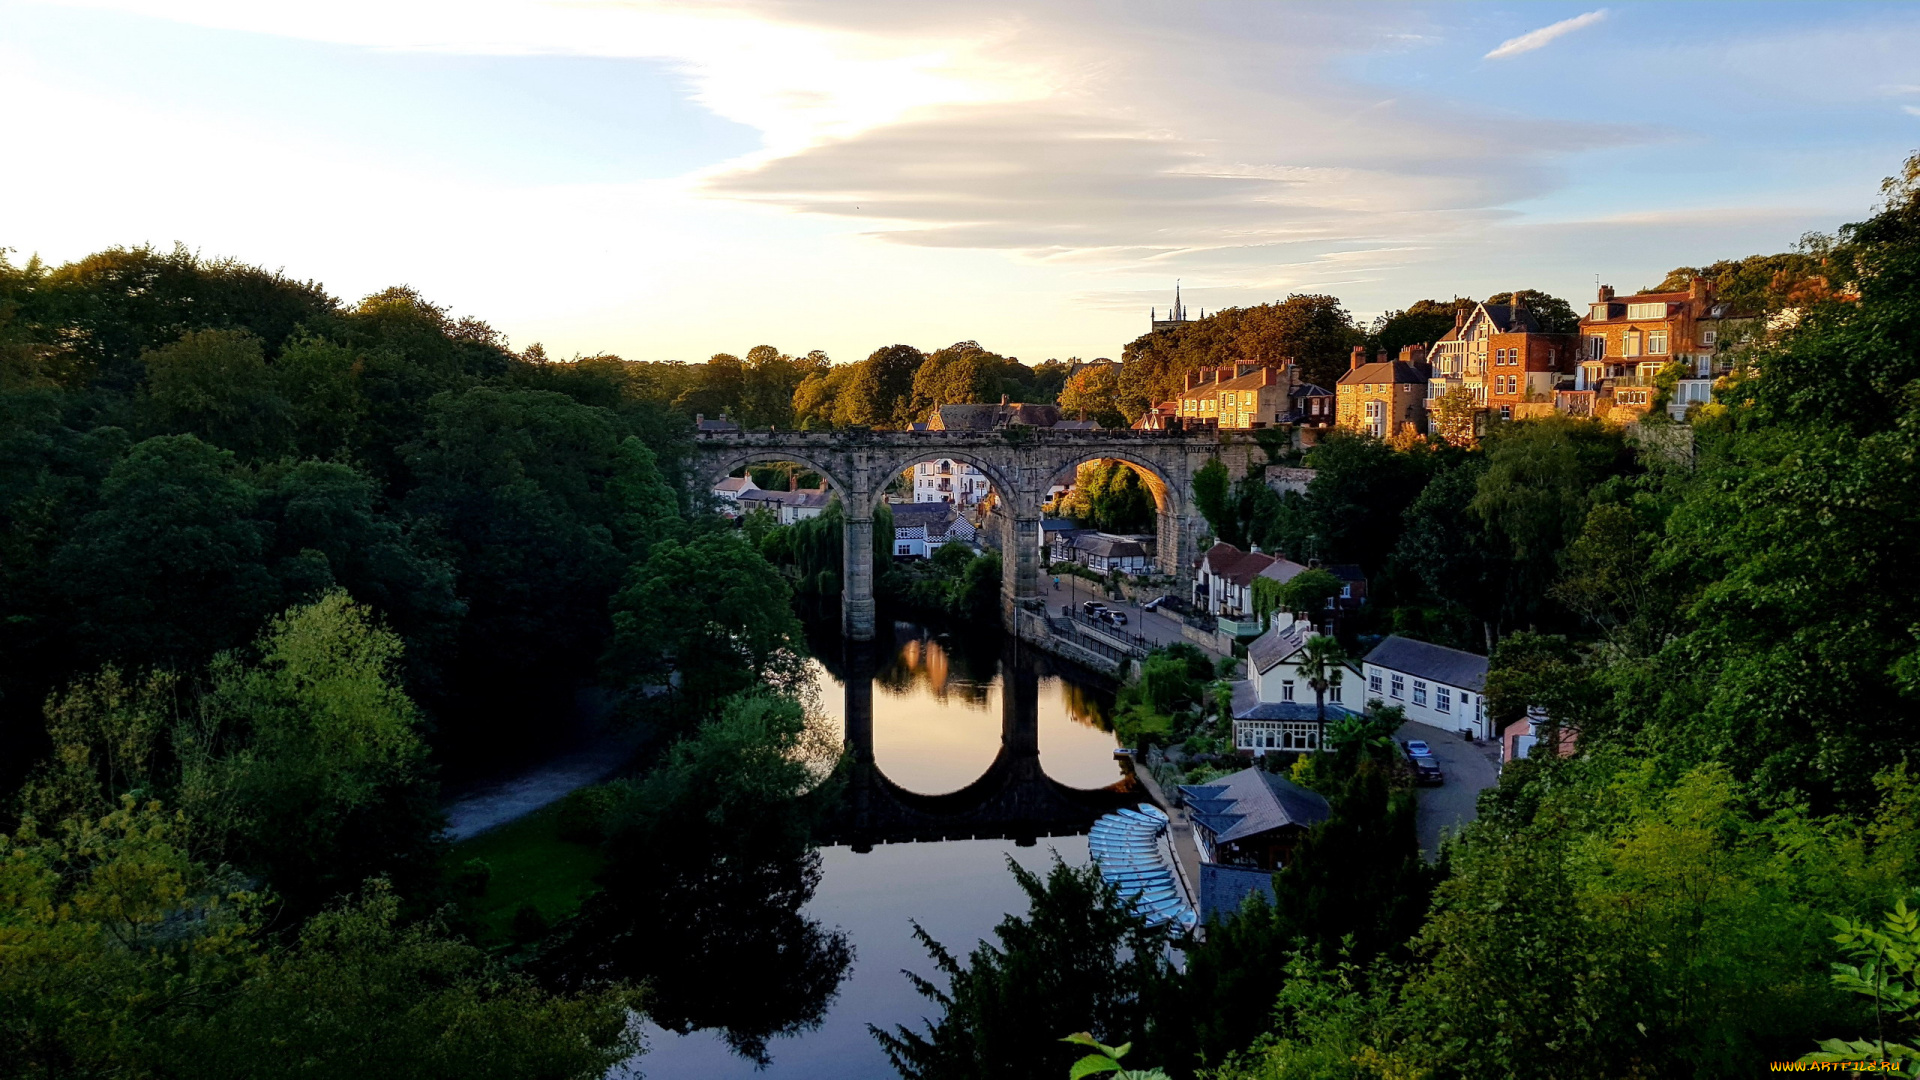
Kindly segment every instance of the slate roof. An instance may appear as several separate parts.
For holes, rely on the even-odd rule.
[[[757,488],[749,477],[733,477],[729,476],[715,484],[712,490],[716,492],[740,492]]]
[[[1071,544],[1076,549],[1105,558],[1143,557],[1151,554],[1143,541],[1135,538],[1095,532],[1072,537]]]
[[[1287,826],[1311,827],[1330,816],[1330,807],[1323,797],[1291,783],[1282,776],[1259,769],[1250,768],[1217,779],[1205,785],[1183,785],[1180,789],[1194,812],[1194,820],[1213,834],[1216,842],[1231,842]]]
[[[1061,518],[1042,518],[1041,523],[1041,533],[1055,533],[1071,531],[1079,528],[1071,519]]]
[[[1346,372],[1337,380],[1340,385],[1375,384],[1426,384],[1428,377],[1409,364],[1398,360],[1388,362],[1367,363]]]
[[[1096,421],[1088,420],[1059,420],[1052,425],[1053,430],[1100,430],[1100,426]]]
[[[1506,333],[1538,333],[1542,332],[1539,324],[1531,309],[1524,306],[1517,308],[1510,304],[1481,304],[1481,308],[1485,313],[1497,332]]]
[[[933,430],[960,431],[993,431],[1013,424],[1050,428],[1059,423],[1059,408],[1054,405],[1016,404],[954,404],[940,406],[928,426]]]
[[[1236,711],[1235,720],[1252,720],[1317,722],[1319,715],[1316,705],[1312,701],[1268,702],[1258,703],[1242,711]],[[1329,725],[1339,719],[1356,715],[1350,710],[1336,703],[1328,702],[1326,706],[1326,717]]]
[[[1386,638],[1367,655],[1364,662],[1435,682],[1477,691],[1483,690],[1488,664],[1488,658],[1463,651],[1394,635]]]
[[[1301,621],[1297,621],[1286,627],[1275,626],[1256,638],[1247,647],[1249,665],[1252,671],[1263,673],[1302,648],[1313,631],[1311,624]]]
[[[892,508],[895,529],[926,527],[934,530],[928,535],[939,535],[944,533],[947,527],[957,516],[949,503],[905,503],[896,505]]]
[[[1308,383],[1299,383],[1290,393],[1290,397],[1330,397],[1334,396],[1332,392],[1314,384]]]
[[[1283,557],[1273,557],[1271,563],[1259,572],[1257,576],[1271,579],[1283,583],[1289,580],[1308,569],[1306,566],[1297,563]]]

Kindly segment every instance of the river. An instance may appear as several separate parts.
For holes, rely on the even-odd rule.
[[[828,934],[842,934],[853,955],[815,1027],[765,1042],[766,1067],[732,1050],[720,1033],[703,1029],[680,1035],[649,1024],[646,1053],[633,1063],[635,1072],[662,1080],[770,1077],[776,1080],[878,1080],[895,1075],[866,1026],[920,1025],[931,1004],[915,994],[902,969],[933,975],[932,961],[911,935],[914,921],[962,957],[1008,912],[1024,912],[1027,902],[1006,867],[1007,859],[1043,873],[1055,855],[1077,866],[1087,862],[1085,824],[1104,807],[1139,800],[1112,754],[1115,742],[1103,723],[1112,695],[1093,678],[979,628],[944,631],[899,621],[872,646],[851,646],[832,635],[814,635],[815,675],[821,705],[851,747],[856,767],[829,845],[821,848],[820,881],[800,911]],[[755,980],[756,971],[714,971],[715,980]]]

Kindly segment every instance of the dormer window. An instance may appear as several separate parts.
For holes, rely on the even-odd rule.
[[[1627,317],[1631,319],[1664,319],[1667,315],[1667,304],[1663,303],[1636,303],[1627,305]]]

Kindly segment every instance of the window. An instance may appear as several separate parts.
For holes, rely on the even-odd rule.
[[[1395,699],[1403,699],[1405,695],[1404,690],[1404,679],[1402,675],[1396,674],[1391,676],[1391,697]]]
[[[1351,599],[1352,595],[1352,587],[1351,583],[1343,583],[1341,587],[1340,597],[1343,599]],[[1378,677],[1376,676],[1374,681],[1377,685]]]
[[[1647,332],[1647,351],[1649,355],[1666,355],[1668,351],[1668,332],[1663,329]]]
[[[1369,675],[1369,688],[1370,692],[1377,694],[1382,691],[1382,676],[1376,672]]]
[[[1717,342],[1717,330],[1709,329],[1703,332],[1702,342],[1704,346],[1710,348],[1715,346]]]
[[[907,544],[901,544],[897,546],[896,554],[904,556],[912,554],[911,546]]]
[[[1444,713],[1450,712],[1450,704],[1451,692],[1450,688],[1442,686],[1435,688],[1435,707],[1437,711]]]
[[[1627,305],[1627,318],[1632,319],[1658,319],[1665,318],[1667,314],[1667,304],[1663,303],[1631,303]]]
[[[1333,702],[1338,703],[1342,701],[1342,689],[1340,683],[1332,683],[1327,690],[1327,700]]]
[[[1290,702],[1295,700],[1295,682],[1292,680],[1284,680],[1282,684],[1282,700]]]
[[[1589,360],[1602,360],[1606,354],[1606,338],[1602,335],[1590,335],[1587,339]]]
[[[1500,414],[1503,421],[1512,419],[1512,406],[1504,404],[1500,406]]]
[[[1633,357],[1641,355],[1642,335],[1639,330],[1629,330],[1622,336],[1622,356]]]
[[[1591,306],[1590,317],[1591,321],[1606,321],[1609,317],[1609,305],[1602,303],[1597,303]]]
[[[1413,686],[1413,704],[1421,706],[1426,706],[1428,697],[1428,686],[1426,682],[1421,680],[1415,680]]]

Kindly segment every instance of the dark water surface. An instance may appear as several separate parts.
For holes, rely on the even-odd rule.
[[[1106,806],[1137,799],[1112,756],[1114,740],[1103,724],[1112,695],[1088,675],[1053,663],[987,630],[942,631],[896,622],[891,638],[867,648],[816,636],[816,681],[823,710],[848,740],[858,762],[842,808],[830,831],[843,842],[821,848],[819,884],[800,911],[826,934],[843,933],[854,955],[815,1028],[767,1040],[764,1070],[712,1029],[681,1035],[648,1025],[648,1052],[632,1064],[638,1073],[657,1078],[884,1078],[894,1075],[866,1026],[919,1025],[930,1004],[913,992],[901,969],[932,975],[930,959],[910,935],[913,920],[962,956],[1007,913],[1025,911],[1025,899],[1005,866],[1008,858],[1042,872],[1056,855],[1077,866],[1087,862],[1085,825]],[[764,969],[711,971],[721,997],[735,991],[744,1002],[765,999]]]

